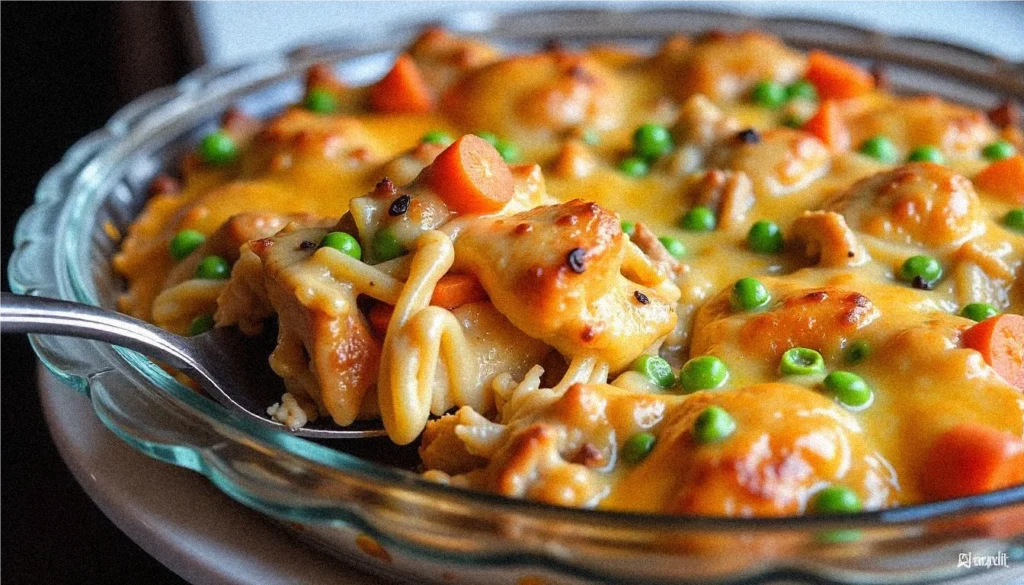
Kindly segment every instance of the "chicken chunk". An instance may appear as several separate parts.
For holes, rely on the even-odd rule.
[[[672,256],[655,233],[642,222],[635,223],[634,232],[631,239],[643,253],[647,255],[650,259],[666,273],[673,276],[679,274],[682,270],[682,266],[678,259]]]
[[[526,334],[544,341],[569,356],[594,355],[607,362],[614,371],[622,368],[675,326],[676,316],[672,307],[680,292],[623,234],[616,216],[593,203],[576,200],[559,205],[545,206],[511,216],[483,219],[467,226],[456,241],[455,269],[476,274],[497,309]]]
[[[746,31],[739,33],[711,33],[698,40],[688,51],[683,52],[678,67],[672,70],[668,79],[670,91],[680,102],[695,94],[703,94],[714,100],[736,100],[743,96],[759,81],[767,79],[788,83],[797,79],[805,68],[805,59],[800,53],[785,46],[777,37],[760,32]]]
[[[241,324],[244,331],[251,333],[258,332],[264,319],[271,313],[262,288],[262,273],[258,258],[255,264],[240,261],[249,241],[273,235],[290,221],[308,224],[316,223],[317,219],[307,214],[281,214],[269,212],[248,212],[233,215],[213,233],[193,252],[175,265],[166,278],[162,292],[154,298],[152,310],[153,323],[176,333],[187,333],[191,321],[198,316],[221,313],[222,301],[229,306],[228,312],[221,316],[226,318],[217,322],[221,325]],[[196,267],[203,258],[210,255],[220,256],[232,264],[232,281],[195,279]]]
[[[243,173],[255,175],[270,171],[281,171],[298,164],[313,164],[318,160],[326,160],[341,170],[359,168],[380,160],[388,148],[381,138],[370,133],[362,121],[352,116],[323,116],[305,109],[293,108],[271,121],[254,139],[252,156],[243,159]]]
[[[468,71],[493,62],[499,58],[500,52],[496,47],[478,39],[457,35],[441,28],[434,27],[424,31],[408,49],[408,53],[417,64],[427,84],[436,92],[441,93]]]
[[[464,127],[485,129],[529,144],[551,138],[564,131],[577,127],[610,128],[622,120],[624,109],[621,84],[608,68],[591,57],[554,51],[537,55],[514,57],[484,67],[469,73],[453,86],[442,101],[442,110]]]
[[[935,145],[950,156],[975,156],[985,144],[995,140],[995,131],[982,111],[951,103],[934,96],[918,96],[884,101],[877,107],[852,111],[846,118],[850,131],[852,144],[856,145],[873,136],[884,135],[893,141],[900,150],[907,152],[920,145]]]
[[[706,96],[698,94],[688,99],[681,107],[678,118],[672,129],[672,133],[677,143],[683,145],[691,145],[706,149],[735,135],[741,128],[739,121],[735,118],[727,115]]]
[[[553,171],[555,176],[568,179],[581,179],[590,175],[600,163],[593,150],[581,141],[577,140],[568,140],[562,146],[553,163]]]
[[[242,249],[240,258],[233,266],[230,280],[217,297],[214,319],[219,326],[237,325],[241,331],[249,335],[257,335],[262,329],[263,321],[272,316],[274,311],[267,294],[264,278],[262,260],[245,244]]]
[[[283,378],[290,392],[312,398],[339,425],[350,425],[358,416],[372,411],[376,403],[367,397],[376,381],[381,345],[371,333],[369,326],[356,304],[356,292],[350,283],[340,282],[317,264],[305,261],[316,252],[316,246],[308,246],[304,242],[319,242],[328,230],[318,228],[302,229],[287,229],[273,238],[259,240],[251,244],[252,250],[262,261],[268,297],[279,317],[278,345],[270,359],[273,370]]]
[[[814,492],[830,484],[838,484],[854,489],[867,509],[887,507],[895,500],[898,488],[896,478],[886,462],[870,443],[866,434],[851,414],[824,396],[808,388],[786,384],[761,384],[733,390],[702,393],[683,403],[666,416],[653,452],[634,473],[637,481],[649,480],[656,468],[672,470],[665,474],[672,478],[663,507],[669,513],[717,516],[783,516],[804,513]],[[699,414],[711,404],[725,409],[736,423],[736,431],[720,444],[701,444],[694,439],[692,429]]]
[[[795,219],[790,229],[791,246],[795,247],[805,256],[820,266],[833,268],[844,266],[852,266],[862,264],[870,259],[868,253],[861,245],[855,234],[847,225],[843,216],[835,212],[807,211]]]
[[[524,497],[556,504],[595,507],[609,492],[610,475],[621,442],[636,432],[650,428],[659,422],[664,411],[664,397],[638,395],[609,385],[576,383],[541,408],[502,424],[497,424],[465,409],[431,424],[421,451],[429,468],[465,474],[454,479],[480,489],[513,497]],[[455,459],[440,456],[438,445],[447,445]]]
[[[872,323],[880,316],[880,312],[869,298],[857,292],[832,287],[802,288],[794,283],[781,281],[774,278],[761,278],[773,298],[771,306],[762,312],[736,312],[730,302],[731,286],[711,299],[698,311],[694,325],[691,349],[691,355],[715,354],[724,359],[730,358],[761,364],[768,373],[773,372],[782,353],[793,347],[805,347],[814,349],[828,356],[836,356],[851,336]]]
[[[984,215],[978,196],[969,180],[947,167],[931,163],[910,163],[889,171],[881,172],[859,181],[825,206],[827,210],[841,213],[852,228],[860,232],[902,244],[913,244],[929,248],[938,252],[948,252],[985,231]]]
[[[746,173],[741,171],[724,171],[717,169],[712,169],[703,174],[689,189],[687,195],[689,207],[702,206],[710,208],[717,216],[717,227],[728,230],[743,224],[755,202],[752,181]]]
[[[202,258],[209,255],[216,255],[226,259],[230,265],[239,261],[242,246],[250,241],[272,236],[292,221],[302,225],[315,225],[317,218],[309,214],[286,214],[270,212],[244,212],[232,216],[207,238],[205,242],[182,261],[169,273],[165,286],[169,286],[192,278],[197,265]]]
[[[557,505],[579,507],[594,507],[607,490],[607,486],[598,478],[597,474],[585,465],[568,461],[560,451],[559,431],[557,427],[543,423],[536,423],[515,434],[507,444],[499,451],[490,466],[466,476],[478,488],[510,497],[523,498]]]
[[[421,142],[412,149],[399,155],[384,165],[381,175],[388,178],[398,184],[407,184],[414,180],[444,149],[444,145],[433,143]]]
[[[784,196],[804,188],[827,173],[830,167],[831,155],[823,143],[809,134],[786,128],[778,128],[761,134],[756,142],[747,142],[737,137],[723,142],[711,156],[711,162],[714,167],[746,173],[753,184],[754,192],[756,197],[777,197]]]

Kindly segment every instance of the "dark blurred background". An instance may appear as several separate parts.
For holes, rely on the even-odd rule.
[[[202,52],[188,3],[14,3],[3,2],[0,41],[2,54],[2,161],[0,211],[2,218],[2,287],[9,291],[6,272],[16,221],[31,201],[40,178],[77,139],[100,127],[118,108],[143,92],[172,82],[200,64]],[[24,336],[2,337],[2,445],[2,581],[21,584],[147,583],[151,585],[185,583],[122,534],[94,505],[63,464],[43,422],[35,378],[34,356]]]

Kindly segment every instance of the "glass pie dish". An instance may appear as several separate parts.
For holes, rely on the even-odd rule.
[[[127,350],[79,340],[36,336],[32,341],[42,361],[63,381],[89,396],[100,419],[126,442],[155,458],[200,472],[229,496],[274,518],[313,544],[374,572],[419,583],[743,582],[785,578],[849,583],[912,582],[964,576],[976,566],[960,555],[1024,562],[1024,485],[964,499],[837,517],[738,519],[653,515],[567,509],[441,486],[403,469],[413,453],[380,440],[323,445],[250,423],[181,385],[148,359]],[[81,140],[41,182],[35,204],[19,222],[10,272],[14,291],[114,307],[123,285],[109,264],[120,235],[142,207],[151,178],[174,165],[228,107],[236,105],[251,115],[266,117],[300,96],[302,75],[312,63],[332,62],[341,78],[360,84],[377,78],[423,24],[361,33],[234,66],[202,69],[173,86],[153,92],[125,107],[101,130]],[[506,14],[464,13],[441,24],[455,31],[479,34],[510,50],[535,47],[554,39],[568,46],[605,40],[648,49],[668,34],[756,28],[771,32],[797,48],[820,47],[855,60],[885,64],[894,92],[935,94],[984,108],[1007,96],[1024,100],[1024,75],[1020,67],[971,50],[929,41],[891,37],[849,26],[794,19],[754,19],[729,14],[674,10],[631,12],[596,10]]]

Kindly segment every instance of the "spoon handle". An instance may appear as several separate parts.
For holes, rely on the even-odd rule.
[[[0,333],[32,333],[74,337],[100,341],[124,347],[164,361],[174,367],[192,369],[196,365],[184,356],[180,345],[175,343],[176,337],[147,323],[129,316],[81,303],[3,292],[0,296]]]
[[[169,333],[139,319],[86,304],[4,292],[0,294],[0,332],[48,334],[96,340],[127,348],[164,362],[192,378],[215,400],[251,420],[280,429],[286,428],[262,414],[275,397],[263,397],[252,391],[265,385],[266,378],[253,378],[253,374],[259,375],[260,368],[236,363],[245,350],[238,348],[240,340],[227,334],[219,339],[213,331],[203,346],[198,346],[186,338]],[[326,429],[309,427],[291,432],[301,436],[331,439],[345,439],[375,437],[386,433],[383,428],[338,428],[329,423]]]

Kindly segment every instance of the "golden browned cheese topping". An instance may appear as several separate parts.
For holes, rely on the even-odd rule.
[[[325,64],[310,69],[303,101],[262,122],[234,111],[184,159],[179,181],[159,178],[144,212],[133,222],[113,265],[128,281],[120,308],[180,334],[199,334],[209,320],[253,334],[276,317],[280,336],[269,362],[289,390],[271,416],[292,428],[322,416],[340,425],[378,417],[396,444],[418,441],[426,477],[441,482],[562,505],[695,515],[773,516],[883,508],[986,492],[1024,481],[1024,139],[1006,103],[992,115],[933,96],[891,95],[857,65],[821,52],[801,53],[760,31],[671,38],[650,56],[608,45],[510,55],[484,41],[432,28],[415,41],[380,81],[369,87],[351,87]]]

